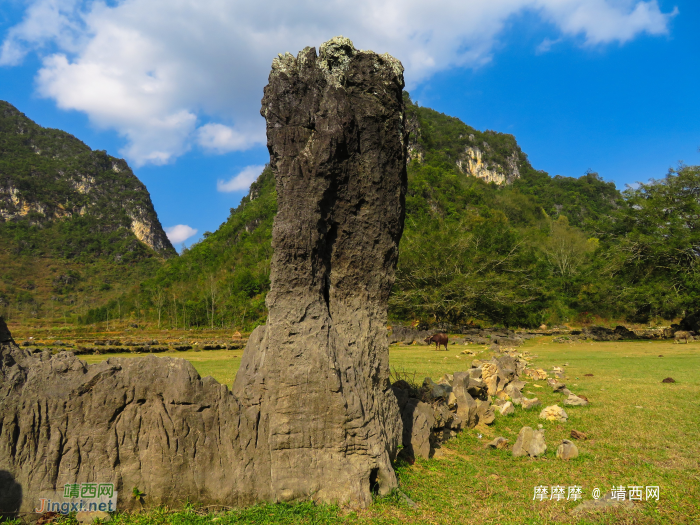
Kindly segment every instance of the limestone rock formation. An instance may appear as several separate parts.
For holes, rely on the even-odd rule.
[[[337,37],[322,45],[318,57],[314,48],[306,48],[295,57],[288,53],[275,58],[260,110],[266,118],[270,163],[277,176],[278,213],[274,225],[270,291],[267,297],[268,323],[251,336],[233,390],[243,403],[259,412],[260,453],[269,456],[271,491],[277,499],[290,499],[314,496],[324,500],[370,504],[370,484],[378,480],[381,493],[397,485],[391,461],[400,441],[401,423],[397,404],[390,386],[386,327],[388,298],[393,281],[404,217],[404,203],[407,184],[403,116],[403,67],[394,57],[356,50],[347,38]],[[311,468],[314,475],[300,475]]]
[[[564,439],[557,449],[556,453],[556,457],[561,459],[566,460],[574,459],[578,457],[578,448],[574,443],[569,440]]]
[[[587,400],[572,393],[570,393],[568,397],[564,402],[565,405],[576,406],[586,406],[589,404]]]
[[[566,422],[568,418],[568,416],[564,409],[563,409],[557,405],[551,405],[553,406],[548,406],[541,411],[539,415],[539,419],[545,419],[549,421]]]
[[[544,430],[534,430],[530,427],[526,426],[520,430],[512,451],[512,455],[516,457],[528,455],[534,457],[542,455],[547,449],[544,437]]]
[[[146,494],[146,505],[179,505],[186,501],[238,505],[260,501],[317,500],[368,506],[373,485],[383,494],[397,485],[392,463],[403,428],[396,399],[390,387],[386,327],[388,297],[392,285],[403,226],[406,179],[402,65],[392,57],[355,49],[350,41],[341,37],[322,44],[319,56],[313,48],[275,58],[262,103],[272,167],[276,176],[279,211],[274,224],[268,323],[251,334],[232,392],[209,377],[202,380],[188,361],[166,358],[114,359],[88,366],[70,352],[33,354],[10,343],[0,347],[0,494],[20,486],[21,502],[0,500],[3,507],[31,511],[43,494],[52,494],[68,483],[96,482],[116,484],[121,511],[141,505],[130,495],[134,486]]]

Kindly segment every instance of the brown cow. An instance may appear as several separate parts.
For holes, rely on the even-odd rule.
[[[674,335],[675,343],[680,343],[681,340],[685,340],[686,344],[687,344],[689,340],[692,340],[695,333],[692,331],[677,331]]]
[[[448,339],[447,334],[443,333],[439,333],[425,339],[424,342],[430,345],[434,342],[436,345],[436,350],[439,349],[440,345],[445,345],[445,351],[447,351]]]

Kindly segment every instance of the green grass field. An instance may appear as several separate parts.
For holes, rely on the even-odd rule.
[[[401,490],[418,504],[411,509],[397,495],[377,499],[371,507],[357,512],[332,506],[296,505],[262,505],[247,509],[221,512],[192,508],[174,513],[163,509],[140,515],[119,515],[116,522],[131,525],[161,525],[220,523],[478,523],[501,524],[592,523],[700,523],[700,344],[677,345],[670,342],[612,342],[556,344],[549,338],[541,338],[523,347],[536,356],[533,364],[546,369],[568,363],[565,382],[574,393],[586,395],[592,404],[587,407],[565,407],[570,419],[564,424],[538,420],[539,410],[549,404],[562,403],[565,396],[553,393],[545,381],[529,382],[522,392],[540,399],[543,406],[526,412],[517,406],[515,415],[497,418],[492,426],[467,430],[443,446],[433,459],[396,464]],[[581,486],[584,500],[590,500],[595,486],[603,492],[619,486],[660,486],[660,501],[635,503],[635,509],[583,515],[571,514],[575,501],[533,501],[535,485]],[[391,368],[415,375],[419,382],[427,375],[436,380],[443,374],[468,369],[473,358],[459,354],[465,347],[452,345],[447,353],[420,347],[391,347],[390,357]],[[169,352],[163,355],[182,357],[190,360],[202,376],[209,375],[231,386],[243,351]],[[544,456],[535,460],[512,457],[510,450],[485,450],[483,445],[500,435],[514,443],[521,426],[535,427],[543,423],[548,449]],[[568,463],[555,458],[556,447],[573,429],[587,433],[590,439],[578,442],[580,457]],[[90,364],[110,356],[86,356]],[[678,382],[664,385],[661,380],[669,376]]]

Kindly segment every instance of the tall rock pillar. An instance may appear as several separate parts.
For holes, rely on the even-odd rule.
[[[307,498],[366,506],[371,500],[371,486],[384,494],[397,485],[391,462],[402,434],[398,406],[390,388],[386,324],[389,293],[393,283],[403,225],[406,185],[406,150],[404,138],[403,67],[394,57],[356,50],[350,40],[338,36],[322,45],[318,57],[314,48],[306,48],[295,57],[288,53],[275,58],[262,102],[271,165],[276,175],[278,210],[274,225],[271,288],[267,297],[268,323],[252,334],[232,391],[247,411],[248,420],[256,421],[255,464],[257,492],[278,501]]]

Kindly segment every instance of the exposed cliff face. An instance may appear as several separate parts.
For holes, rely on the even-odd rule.
[[[518,156],[516,150],[505,159],[504,166],[495,162],[491,163],[483,159],[484,155],[482,149],[487,151],[491,148],[485,141],[481,150],[475,146],[467,146],[464,151],[464,155],[457,159],[456,164],[459,169],[462,173],[476,177],[486,181],[496,183],[497,185],[510,184],[520,176],[518,165]]]
[[[527,156],[523,153],[512,135],[490,131],[480,132],[453,117],[449,117],[427,108],[423,108],[408,102],[407,109],[407,130],[409,131],[408,154],[409,159],[421,163],[425,162],[425,154],[440,155],[454,166],[459,172],[499,185],[510,184],[521,176],[522,169],[529,166]]]
[[[160,254],[171,257],[175,252],[160,224],[146,187],[138,180],[124,160],[112,157],[101,151],[94,151],[73,136],[59,130],[43,128],[32,121],[8,103],[0,101],[0,223],[23,221],[39,226],[76,217],[93,217],[100,231],[108,232],[125,228],[130,230],[139,240]]]

